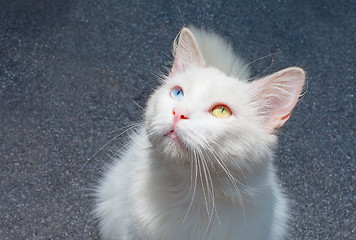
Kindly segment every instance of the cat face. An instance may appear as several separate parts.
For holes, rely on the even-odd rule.
[[[256,111],[251,104],[248,84],[229,77],[214,68],[201,68],[197,67],[176,75],[168,77],[165,83],[154,93],[149,102],[146,113],[146,128],[151,142],[154,149],[168,159],[172,159],[180,163],[190,163],[192,158],[200,157],[205,159],[209,163],[218,167],[217,157],[221,161],[228,162],[232,159],[250,159],[253,151],[255,155],[260,152],[255,146],[259,145],[264,151],[268,147],[262,147],[273,140],[265,130],[259,121]]]

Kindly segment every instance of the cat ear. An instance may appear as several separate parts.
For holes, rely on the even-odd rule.
[[[301,68],[293,67],[289,67],[264,78],[251,83],[254,96],[254,102],[256,103],[259,110],[259,114],[265,117],[266,128],[273,129],[281,127],[289,118],[292,110],[296,104],[301,93],[305,80],[305,72]]]
[[[177,72],[184,72],[188,68],[193,65],[195,65],[203,67],[205,64],[205,62],[193,33],[187,28],[183,28],[175,40],[173,45],[173,49],[174,61],[172,69],[170,75],[174,75]]]

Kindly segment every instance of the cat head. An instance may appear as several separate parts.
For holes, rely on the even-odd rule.
[[[184,165],[189,165],[192,159],[204,158],[209,165],[219,168],[232,164],[241,168],[257,164],[269,157],[276,142],[275,129],[283,125],[288,119],[292,110],[297,102],[304,82],[305,75],[302,69],[294,67],[285,69],[264,78],[251,82],[242,81],[229,76],[212,66],[208,66],[191,31],[183,27],[174,44],[174,61],[171,71],[162,84],[152,95],[148,103],[145,118],[145,125],[153,151],[165,159]]]

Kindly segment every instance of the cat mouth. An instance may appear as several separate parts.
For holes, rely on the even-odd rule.
[[[165,134],[165,138],[166,137],[168,138],[174,142],[178,143],[179,145],[184,146],[184,143],[183,142],[175,130],[171,130]]]
[[[165,137],[168,137],[175,141],[181,141],[178,135],[174,130],[170,130],[169,132],[165,134]]]

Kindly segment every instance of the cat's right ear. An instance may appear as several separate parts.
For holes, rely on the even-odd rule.
[[[173,45],[173,51],[174,61],[170,75],[170,76],[180,72],[185,72],[190,66],[194,65],[202,67],[205,65],[205,62],[193,33],[187,28],[182,28],[182,29],[176,38]]]

